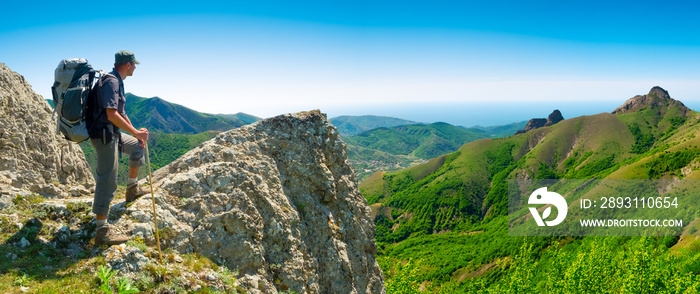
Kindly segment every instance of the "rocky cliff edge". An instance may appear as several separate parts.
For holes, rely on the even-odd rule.
[[[318,110],[279,116],[226,132],[192,150],[154,174],[159,229],[167,232],[162,244],[181,253],[196,252],[239,272],[238,282],[249,290],[271,293],[287,289],[303,293],[385,293],[382,273],[375,258],[377,249],[374,237],[375,228],[366,201],[357,188],[354,171],[348,161],[346,148],[337,131]],[[117,224],[122,230],[152,242],[151,197],[146,196],[124,211]]]

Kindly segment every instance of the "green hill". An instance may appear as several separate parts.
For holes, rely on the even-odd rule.
[[[470,130],[444,123],[435,123],[428,125],[420,124],[397,126],[389,128],[377,128],[351,137],[343,138],[348,148],[349,161],[355,166],[358,178],[363,179],[375,172],[380,170],[387,171],[393,171],[411,166],[431,158],[455,151],[462,145],[468,142],[487,137],[486,132]]]
[[[180,105],[168,102],[158,97],[148,98],[143,98],[127,92],[126,97],[127,101],[125,111],[134,125],[138,127],[144,127],[153,132],[169,133],[174,134],[197,134],[206,131],[225,131],[247,124],[237,118],[233,117],[224,116],[201,113]]]
[[[467,128],[469,129],[480,130],[485,132],[489,134],[493,138],[498,138],[510,136],[514,134],[518,131],[524,129],[528,122],[529,121],[522,121],[505,125],[491,126],[486,127],[477,125],[473,127]]]
[[[453,152],[457,150],[466,143],[485,138],[503,137],[514,134],[518,129],[524,127],[523,123],[516,123],[504,126],[469,128],[455,126],[441,122],[430,124],[415,124],[373,129],[351,137],[343,138],[348,147],[348,153],[350,161],[354,165],[359,178],[363,179],[371,174],[380,170],[385,171],[394,171],[411,166],[429,159]]]
[[[346,144],[382,151],[394,155],[405,155],[425,159],[431,158],[457,150],[459,147],[468,142],[487,137],[487,133],[480,131],[474,131],[451,125],[446,123],[439,122],[428,125],[423,124],[399,126],[388,128],[380,128],[365,132],[345,139]]]
[[[260,120],[262,119],[259,117],[240,112],[239,113],[233,114],[218,114],[218,116],[239,120],[245,124],[251,124]]]
[[[376,227],[376,238],[380,248],[380,263],[386,276],[388,293],[397,293],[394,287],[409,284],[447,293],[530,293],[534,292],[549,293],[679,293],[686,290],[696,292],[700,287],[700,279],[694,276],[700,272],[700,240],[686,239],[680,243],[678,237],[528,237],[508,236],[507,206],[508,202],[508,179],[571,179],[700,178],[699,169],[690,167],[698,164],[700,139],[695,136],[700,130],[698,114],[670,97],[663,89],[655,87],[649,94],[632,98],[615,112],[569,119],[552,126],[501,139],[483,139],[463,145],[458,151],[396,173],[376,174],[360,184],[360,188],[371,206]]]
[[[417,124],[417,122],[396,118],[380,116],[365,115],[363,116],[340,116],[329,120],[338,130],[341,136],[348,137],[356,135],[366,131],[378,128],[385,128],[403,125]]]

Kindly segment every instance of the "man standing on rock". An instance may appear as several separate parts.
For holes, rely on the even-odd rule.
[[[132,124],[125,112],[125,94],[123,80],[132,75],[138,62],[131,51],[120,51],[115,54],[115,62],[113,71],[101,77],[101,87],[99,81],[91,98],[93,102],[88,116],[87,123],[91,142],[97,155],[96,186],[93,207],[93,211],[96,215],[97,225],[95,240],[96,245],[106,244],[111,245],[120,244],[127,241],[127,237],[116,232],[106,223],[111,201],[117,188],[118,153],[122,152],[129,156],[129,178],[126,191],[126,201],[129,203],[152,191],[142,190],[137,183],[139,168],[144,165],[144,150],[145,142],[149,136],[147,129],[143,128],[137,130]],[[130,134],[121,134],[120,129],[125,131]]]

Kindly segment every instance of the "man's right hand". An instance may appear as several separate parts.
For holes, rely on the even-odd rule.
[[[143,141],[147,141],[149,137],[149,133],[147,129],[145,128],[140,128],[142,129],[137,130],[135,134],[134,135],[135,138]]]

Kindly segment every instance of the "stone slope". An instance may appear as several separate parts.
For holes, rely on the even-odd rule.
[[[29,193],[37,193],[47,197],[66,197],[70,195],[85,195],[94,185],[93,178],[83,153],[78,144],[70,142],[55,133],[55,124],[52,118],[52,109],[42,96],[35,93],[23,77],[10,69],[4,64],[0,62],[0,123],[0,181],[0,195],[7,197]]]
[[[198,252],[239,272],[238,282],[251,292],[274,293],[288,289],[301,293],[385,293],[383,277],[375,257],[377,249],[374,237],[375,230],[366,201],[357,188],[354,170],[348,161],[346,148],[337,131],[318,110],[279,116],[226,132],[194,149],[154,174],[158,207],[159,227],[168,228],[168,236],[163,242],[165,246],[180,252]],[[125,211],[126,217],[121,217],[116,226],[152,241],[150,212],[143,212],[151,206],[151,197],[144,197]]]

